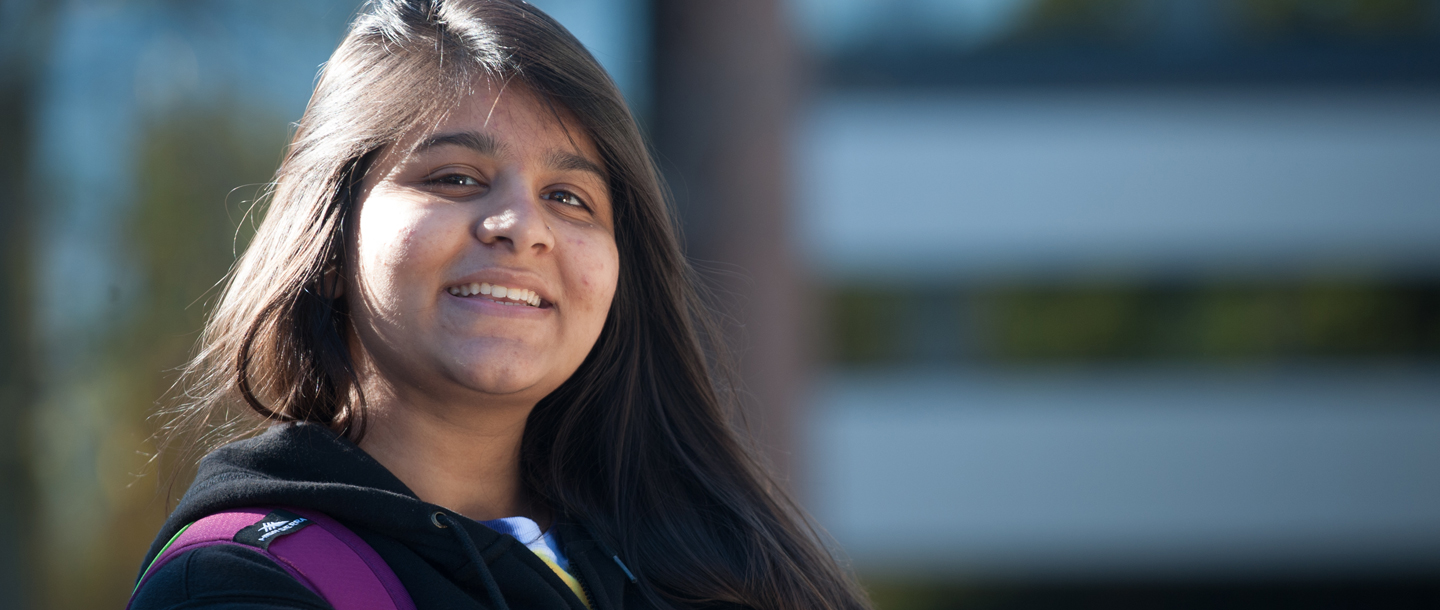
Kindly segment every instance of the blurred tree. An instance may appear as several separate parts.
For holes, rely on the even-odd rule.
[[[164,471],[185,465],[166,465],[159,473],[147,468],[146,456],[135,451],[160,423],[149,419],[191,353],[220,281],[254,231],[246,211],[264,193],[279,159],[286,130],[285,121],[222,105],[196,105],[167,112],[148,123],[136,148],[136,198],[123,231],[129,262],[142,280],[137,295],[108,340],[105,368],[113,382],[110,395],[115,423],[98,446],[99,481],[106,501],[107,537],[95,541],[87,562],[65,557],[53,557],[47,598],[52,608],[123,608],[144,552],[167,513],[172,493],[185,489],[182,479],[172,491]]]
[[[0,319],[0,528],[0,606],[0,610],[29,607],[33,598],[34,554],[34,487],[27,457],[32,404],[35,398],[34,348],[31,328],[33,291],[32,284],[31,219],[37,193],[31,182],[38,94],[52,34],[56,4],[45,0],[6,0],[0,4],[0,220]]]

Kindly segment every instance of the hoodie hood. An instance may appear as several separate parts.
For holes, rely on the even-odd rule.
[[[395,476],[356,445],[320,425],[305,423],[278,424],[260,435],[223,446],[201,460],[195,480],[161,529],[146,558],[147,563],[178,530],[202,517],[228,509],[252,506],[295,506],[318,510],[349,526],[357,525],[399,538],[448,540],[452,537],[429,522],[432,512],[454,512],[422,501]],[[496,533],[482,526],[476,528],[476,544],[483,547]]]
[[[563,583],[540,559],[514,539],[442,507],[422,501],[395,476],[356,445],[320,425],[304,423],[277,424],[257,437],[230,443],[202,459],[195,480],[152,543],[143,565],[148,565],[170,539],[185,526],[209,514],[240,507],[286,506],[318,510],[347,526],[379,552],[410,591],[418,608],[507,605],[492,603],[498,594],[513,608],[584,608]],[[627,579],[597,541],[579,524],[555,524],[577,576],[585,584],[597,610],[619,609],[625,593]]]

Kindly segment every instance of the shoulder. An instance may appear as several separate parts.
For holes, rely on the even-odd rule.
[[[222,544],[185,551],[158,569],[136,593],[130,606],[130,610],[147,610],[197,608],[237,610],[284,609],[331,610],[331,606],[272,561],[259,553],[236,545]]]

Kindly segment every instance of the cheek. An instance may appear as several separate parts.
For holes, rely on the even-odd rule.
[[[608,311],[618,280],[618,252],[612,239],[576,238],[569,242],[573,251],[578,253],[574,262],[574,267],[577,271],[575,278],[579,292],[583,294],[591,309],[603,312]]]
[[[405,263],[415,258],[415,247],[418,241],[415,231],[410,227],[390,226],[380,230],[366,230],[363,225],[357,242],[358,258],[360,263],[359,278],[365,291],[388,301],[393,288],[392,284],[406,276]]]
[[[373,200],[366,203],[360,210],[356,241],[357,259],[360,263],[359,278],[364,290],[385,303],[397,297],[397,284],[428,276],[424,272],[430,260],[437,257],[432,251],[437,243],[427,228],[427,216],[407,201]]]
[[[359,243],[360,257],[370,268],[392,274],[407,260],[412,259],[417,241],[415,232],[412,227],[392,226],[385,229],[383,233],[378,231],[363,233]]]

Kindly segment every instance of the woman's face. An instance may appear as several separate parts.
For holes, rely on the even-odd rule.
[[[607,182],[595,147],[564,110],[550,108],[523,87],[481,86],[444,120],[383,153],[364,180],[348,251],[351,264],[342,289],[350,307],[354,331],[351,345],[362,353],[362,382],[367,391],[387,391],[404,404],[498,403],[529,407],[556,388],[576,370],[599,336],[615,290],[619,265]]]

